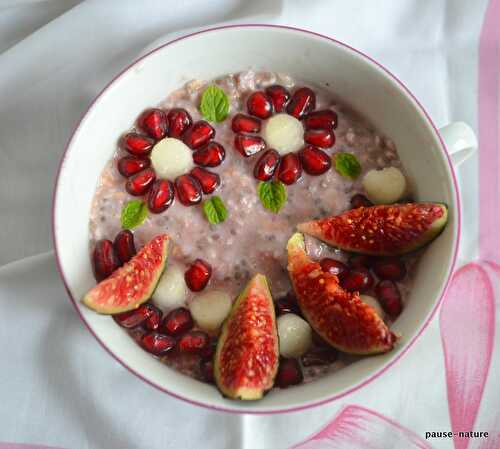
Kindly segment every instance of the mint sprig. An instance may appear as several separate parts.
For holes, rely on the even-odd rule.
[[[226,119],[229,113],[229,99],[223,89],[215,85],[209,85],[204,91],[201,96],[200,111],[204,118],[209,121],[219,123]]]
[[[222,199],[218,196],[215,196],[208,200],[203,203],[203,211],[206,218],[211,224],[215,225],[221,223],[226,220],[228,216],[228,212]]]
[[[130,229],[138,226],[144,222],[148,215],[148,210],[147,206],[145,202],[141,200],[131,200],[123,206],[121,214],[121,224],[124,229]]]
[[[263,206],[267,209],[277,214],[282,208],[285,204],[287,200],[287,194],[285,186],[281,181],[274,181],[270,182],[260,182],[257,187],[257,192],[260,200]]]
[[[343,176],[348,178],[355,179],[360,175],[361,171],[361,166],[356,156],[350,153],[341,152],[334,155],[335,167],[337,172]]]

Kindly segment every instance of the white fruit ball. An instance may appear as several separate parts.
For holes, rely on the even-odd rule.
[[[395,167],[390,167],[380,170],[371,170],[363,177],[363,185],[365,189],[367,197],[375,204],[392,204],[399,200],[405,193],[407,185],[405,177],[399,169]]]
[[[155,144],[151,153],[151,161],[158,178],[161,178],[173,180],[177,177],[190,171],[194,166],[191,149],[180,140],[175,138],[164,138]]]
[[[299,357],[305,353],[311,345],[312,341],[312,333],[310,325],[303,319],[297,315],[292,313],[288,313],[281,316],[277,319],[277,327],[279,339],[280,354],[285,357]]]
[[[265,122],[263,133],[268,147],[277,150],[280,155],[284,155],[288,153],[298,151],[304,144],[304,129],[302,123],[294,117],[287,114],[281,113],[273,116]]]
[[[171,310],[185,305],[188,290],[184,278],[184,272],[178,265],[172,265],[167,267],[166,271],[163,274],[152,296],[153,302],[164,311],[167,312]]]
[[[197,325],[204,330],[211,332],[218,330],[229,313],[231,308],[232,301],[230,295],[223,291],[213,290],[198,295],[194,298],[189,307],[192,316]]]
[[[372,307],[376,312],[378,316],[382,319],[384,319],[384,312],[379,302],[374,297],[367,295],[360,295],[360,299],[366,304]]]

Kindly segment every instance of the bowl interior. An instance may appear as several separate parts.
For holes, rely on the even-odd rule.
[[[340,43],[310,33],[279,27],[250,26],[219,29],[196,34],[159,48],[137,62],[113,81],[95,101],[75,132],[62,163],[55,196],[54,227],[56,249],[61,271],[69,291],[83,318],[96,336],[111,353],[131,370],[154,385],[185,399],[208,406],[244,412],[267,412],[289,410],[337,397],[362,384],[396,359],[421,330],[433,311],[446,285],[455,256],[458,224],[458,206],[450,167],[435,129],[413,98],[384,70],[359,53]],[[117,138],[131,125],[142,110],[158,103],[170,92],[191,79],[208,79],[250,68],[287,73],[333,92],[364,115],[379,129],[394,140],[418,200],[444,202],[450,206],[450,221],[445,231],[426,251],[421,260],[407,307],[392,328],[403,335],[396,349],[385,355],[366,358],[332,375],[292,389],[271,391],[262,401],[249,404],[225,400],[214,388],[182,375],[163,365],[140,349],[109,317],[100,316],[86,309],[79,302],[84,293],[94,284],[88,253],[88,224],[92,198],[101,172],[115,149]]]

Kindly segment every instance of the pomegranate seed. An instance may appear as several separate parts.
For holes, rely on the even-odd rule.
[[[303,376],[302,371],[300,365],[296,359],[290,358],[281,358],[278,371],[276,378],[276,385],[280,388],[286,388],[290,386],[300,384],[303,380]]]
[[[369,207],[374,205],[370,202],[367,197],[361,194],[357,194],[352,197],[350,202],[351,204],[351,208],[353,209],[361,207]]]
[[[174,108],[169,111],[167,115],[167,119],[169,127],[169,136],[175,138],[180,138],[186,130],[190,127],[192,123],[192,119],[189,113],[184,109],[178,108]]]
[[[203,360],[209,360],[213,359],[213,357],[216,351],[217,341],[213,339],[211,339],[209,344],[200,352],[200,356],[201,356]]]
[[[154,145],[154,140],[146,136],[135,133],[127,133],[123,138],[122,144],[126,151],[133,155],[138,157],[145,156],[149,155]]]
[[[282,157],[277,172],[278,179],[282,181],[285,184],[289,185],[294,183],[301,177],[302,173],[302,167],[298,156],[294,153],[289,153]]]
[[[151,304],[147,304],[147,308],[148,307],[150,311],[149,315],[146,320],[145,319],[144,325],[147,330],[152,331],[158,330],[162,320],[162,315],[163,315],[161,310],[155,306]]]
[[[297,90],[293,95],[287,107],[287,113],[299,119],[314,109],[316,105],[316,98],[315,94],[311,89],[306,87],[302,87]]]
[[[144,334],[140,341],[141,345],[144,349],[152,354],[157,356],[161,356],[167,353],[175,347],[176,342],[173,337],[155,332],[151,332]]]
[[[186,174],[178,177],[175,181],[175,187],[178,195],[179,201],[186,206],[191,206],[200,203],[202,198],[202,187],[196,179],[190,175]]]
[[[147,158],[143,159],[135,157],[130,156],[126,156],[119,159],[117,164],[118,170],[122,176],[127,177],[127,178],[141,171],[146,168],[148,168],[151,164],[150,159]]]
[[[266,148],[266,142],[259,136],[253,136],[241,134],[235,134],[234,144],[235,148],[245,157],[249,157]]]
[[[196,167],[189,172],[193,177],[197,179],[201,186],[203,193],[208,194],[212,193],[219,187],[221,183],[220,176],[217,174],[200,167]]]
[[[183,139],[184,143],[194,150],[199,148],[207,144],[215,135],[215,129],[207,122],[202,120],[193,124],[185,133]]]
[[[287,105],[290,99],[290,94],[288,90],[284,87],[280,85],[273,85],[266,88],[266,94],[271,98],[274,108],[275,112],[278,113],[283,112]]]
[[[348,273],[348,267],[343,263],[337,260],[330,258],[323,258],[320,262],[321,267],[323,271],[338,276],[339,280],[345,277]]]
[[[298,305],[297,300],[293,292],[289,292],[287,295],[278,299],[275,304],[275,308],[278,315],[282,315],[288,313],[293,313],[298,315],[302,315],[301,311]]]
[[[304,141],[312,145],[322,148],[328,148],[334,145],[335,141],[335,136],[332,130],[324,130],[318,129],[320,130],[307,130],[304,134]]]
[[[200,372],[202,377],[205,382],[214,384],[213,383],[215,382],[214,375],[214,366],[212,361],[210,360],[201,360],[200,363]]]
[[[337,113],[331,110],[322,110],[316,111],[310,113],[305,117],[303,121],[306,129],[317,129],[332,130],[337,128],[338,120]]]
[[[314,348],[303,355],[301,359],[303,366],[307,367],[312,366],[323,366],[328,365],[336,361],[338,357],[337,351],[333,348],[325,346]]]
[[[280,159],[280,155],[277,151],[273,149],[269,149],[263,153],[255,165],[254,170],[254,177],[259,180],[263,181],[267,181],[271,179],[275,171],[279,164]]]
[[[371,274],[368,269],[364,268],[357,268],[352,270],[342,278],[341,285],[345,290],[352,292],[357,291],[361,293],[365,292],[371,288],[373,284],[374,280]]]
[[[109,240],[101,240],[96,243],[93,254],[94,275],[97,281],[99,282],[111,275],[119,266],[119,262],[114,252],[113,243]]]
[[[167,119],[164,111],[156,108],[152,108],[145,111],[140,117],[138,121],[139,126],[151,137],[157,140],[159,140],[163,138],[167,135],[168,125]]]
[[[172,336],[178,336],[190,330],[194,325],[192,317],[190,312],[187,308],[181,307],[169,312],[163,320],[161,327],[161,331]]]
[[[140,196],[146,193],[150,189],[154,182],[156,177],[155,172],[152,168],[148,168],[130,177],[126,183],[125,187],[129,194],[136,196]]]
[[[393,281],[389,280],[382,280],[376,285],[375,289],[375,293],[382,307],[387,314],[394,318],[400,315],[402,308],[401,294],[397,286]]]
[[[273,111],[273,105],[271,99],[267,96],[265,92],[261,91],[257,91],[250,95],[247,101],[247,107],[249,114],[257,117],[263,119],[267,119],[272,115]]]
[[[210,337],[205,332],[201,331],[189,331],[180,338],[178,342],[178,348],[181,353],[199,354],[204,351],[210,342]]]
[[[164,211],[170,207],[173,202],[174,198],[174,194],[175,190],[172,182],[167,180],[156,180],[153,184],[148,194],[147,202],[149,210],[153,213],[160,213]]]
[[[122,264],[127,262],[137,253],[134,241],[134,237],[133,233],[129,230],[121,230],[116,236],[113,244],[115,252],[118,258]]]
[[[259,119],[246,115],[240,113],[235,115],[232,121],[232,130],[236,133],[240,132],[255,133],[260,131],[261,127],[261,123]]]
[[[150,304],[144,304],[133,310],[113,315],[113,319],[122,327],[127,329],[131,329],[135,328],[144,324],[148,318],[152,315],[154,306]]]
[[[374,262],[374,258],[370,256],[366,255],[355,255],[357,256],[352,256],[349,260],[348,265],[352,268],[371,268]]]
[[[324,173],[330,169],[331,165],[331,159],[325,152],[314,146],[308,145],[299,152],[299,157],[305,172],[311,175],[320,175]]]
[[[193,161],[198,165],[206,167],[214,167],[218,166],[222,163],[225,158],[225,151],[222,145],[216,142],[212,141],[205,147],[194,152],[193,155]]]
[[[204,289],[208,283],[212,273],[212,269],[210,265],[206,262],[201,259],[196,259],[190,266],[185,273],[185,279],[186,283],[190,290],[197,292]]]
[[[373,269],[378,278],[385,280],[399,281],[403,279],[406,275],[406,269],[405,265],[402,261],[397,258],[393,257],[388,257],[386,258],[378,259],[374,262]]]

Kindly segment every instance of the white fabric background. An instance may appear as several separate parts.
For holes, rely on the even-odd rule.
[[[0,441],[37,443],[68,448],[191,448],[224,449],[285,448],[303,439],[329,421],[342,405],[356,403],[374,409],[397,420],[423,437],[425,431],[450,429],[439,332],[436,319],[408,355],[381,377],[360,391],[337,402],[299,413],[265,417],[228,415],[191,406],[159,392],[136,379],[104,352],[79,320],[62,287],[50,252],[52,242],[50,232],[51,198],[57,165],[73,128],[93,98],[115,74],[131,62],[145,46],[164,35],[223,22],[270,22],[302,27],[333,36],[373,56],[398,76],[417,96],[439,127],[454,120],[464,120],[477,130],[477,78],[479,33],[488,0],[377,0],[309,0],[264,0],[102,1],[0,1],[0,349]],[[476,160],[469,160],[460,168],[459,177],[465,215],[461,254],[462,263],[475,255],[477,224]],[[433,440],[435,448],[452,448],[452,440]]]

